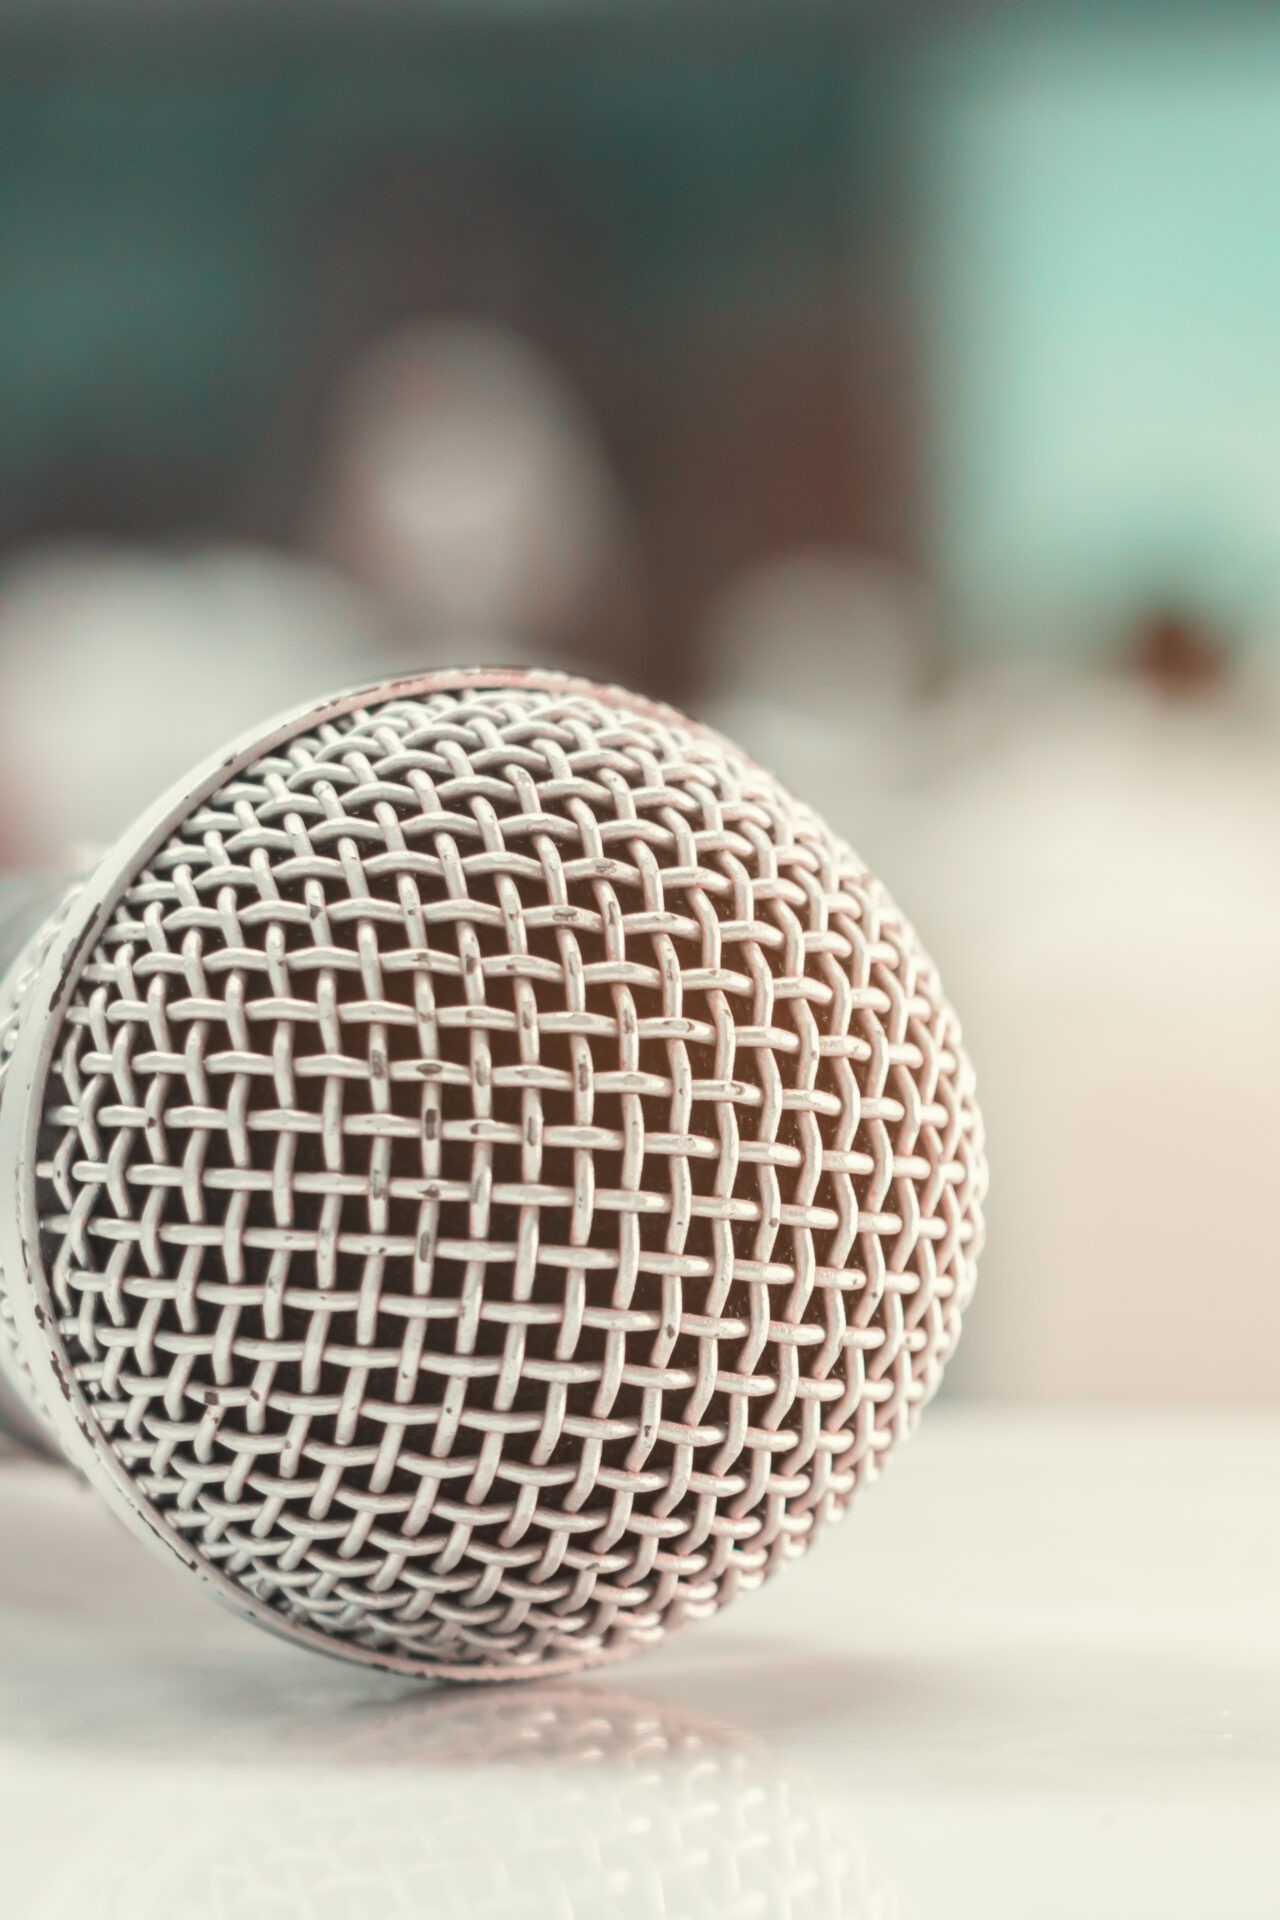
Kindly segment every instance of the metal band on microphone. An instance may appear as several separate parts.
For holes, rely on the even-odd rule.
[[[48,945],[80,883],[44,875],[10,875],[0,880],[0,1096],[28,994]],[[10,1307],[8,1277],[0,1263],[0,1446],[6,1440],[20,1451],[53,1460],[60,1456],[56,1438],[42,1412],[39,1396],[20,1350]]]

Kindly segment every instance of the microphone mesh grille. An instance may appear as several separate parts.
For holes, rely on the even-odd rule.
[[[618,694],[512,685],[375,704],[277,748],[189,814],[118,901],[73,990],[43,1094],[37,1203],[61,1346],[145,1512],[161,1516],[206,1564],[296,1625],[347,1649],[435,1670],[521,1671],[619,1652],[712,1609],[801,1549],[915,1418],[954,1345],[978,1250],[984,1167],[970,1071],[932,966],[883,890],[822,823],[716,735]]]

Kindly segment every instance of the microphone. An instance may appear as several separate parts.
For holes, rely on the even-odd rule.
[[[56,903],[24,895],[0,946],[12,954],[0,991],[0,1425],[78,1468],[144,1540],[250,1619],[297,1643],[384,1669],[459,1680],[547,1675],[614,1659],[706,1616],[801,1554],[880,1466],[937,1388],[973,1287],[987,1171],[971,1070],[934,968],[891,899],[844,842],[728,741],[667,707],[558,673],[476,668],[388,681],[303,710],[242,740],[153,809]]]

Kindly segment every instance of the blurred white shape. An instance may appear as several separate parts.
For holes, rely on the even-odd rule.
[[[447,634],[455,661],[510,660],[571,628],[600,586],[614,556],[621,517],[606,457],[583,403],[559,370],[533,344],[508,329],[474,319],[417,323],[383,340],[355,367],[338,398],[334,446],[319,488],[315,533],[322,550],[395,610],[414,636]]]
[[[924,589],[912,576],[888,564],[837,550],[815,549],[772,558],[733,580],[712,611],[706,641],[710,664],[724,690],[737,697],[775,700],[825,715],[832,710],[855,713],[867,705],[901,705],[921,690],[928,666],[928,608]]]
[[[214,549],[178,557],[80,546],[44,549],[12,565],[0,580],[0,787],[5,801],[0,839],[10,865],[69,864],[78,845],[108,840],[164,789],[239,732],[303,700],[376,675],[388,658],[369,605],[355,590],[321,568],[253,549]]]
[[[970,1391],[1017,1396],[1164,1400],[1275,1399],[1280,1320],[1271,1217],[1280,1139],[1280,740],[1273,712],[1228,697],[1177,702],[1119,677],[1050,681],[1001,673],[959,689],[939,716],[934,776],[905,807],[893,882],[949,982],[977,1068],[991,1151],[990,1239],[954,1379]]]
[[[926,594],[916,579],[889,565],[840,551],[810,550],[772,558],[732,582],[711,612],[702,647],[710,687],[700,703],[701,716],[736,741],[820,811],[874,863],[891,865],[895,796],[910,775],[918,722],[917,702],[927,679],[931,628]]]

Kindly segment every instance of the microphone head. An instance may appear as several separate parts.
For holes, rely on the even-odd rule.
[[[907,1431],[938,1384],[973,1286],[986,1173],[971,1071],[934,969],[900,912],[846,844],[730,743],[665,707],[553,673],[483,670],[434,674],[349,694],[258,732],[165,801],[108,855],[13,964],[0,997],[0,1359],[11,1393],[144,1537],[249,1616],[297,1642],[393,1670],[463,1679],[543,1674],[612,1659],[714,1610],[802,1552]]]

